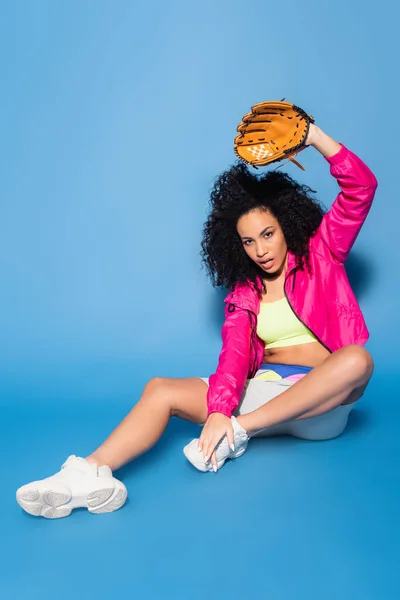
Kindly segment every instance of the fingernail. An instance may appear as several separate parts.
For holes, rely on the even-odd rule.
[[[213,465],[213,471],[216,473],[218,469],[217,470],[217,466]]]
[[[206,464],[209,460],[209,458],[207,455],[204,459],[204,460]]]
[[[230,447],[233,452],[235,449],[234,444],[230,444],[232,445]]]

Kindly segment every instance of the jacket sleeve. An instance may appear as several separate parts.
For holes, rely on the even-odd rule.
[[[333,156],[325,159],[330,165],[330,173],[337,181],[341,190],[329,211],[325,214],[314,239],[314,244],[322,243],[327,246],[333,258],[342,263],[346,260],[363,224],[370,210],[378,183],[374,175],[364,162],[342,144],[341,149]]]
[[[222,413],[230,417],[239,404],[249,371],[250,351],[251,327],[248,312],[226,301],[225,308],[225,319],[222,329],[222,349],[219,356],[218,366],[215,373],[209,379],[209,387],[207,397],[208,415],[214,412]]]

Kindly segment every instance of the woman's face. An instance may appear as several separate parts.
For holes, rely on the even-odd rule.
[[[240,218],[237,223],[237,231],[241,239],[246,254],[269,276],[281,273],[285,266],[287,254],[287,246],[283,232],[277,220],[270,212],[265,209],[254,209]]]

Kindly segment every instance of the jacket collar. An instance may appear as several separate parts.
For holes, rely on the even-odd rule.
[[[252,282],[237,284],[233,291],[229,293],[227,297],[225,298],[225,302],[227,305],[232,304],[244,310],[249,310],[256,314],[259,312],[259,308],[260,300]]]
[[[249,310],[257,315],[259,312],[260,304],[260,300],[252,282],[240,283],[236,285],[233,291],[229,293],[225,299],[225,303],[234,305],[244,310]],[[286,278],[292,270],[296,268],[296,257],[288,250],[288,263],[287,265]]]
[[[296,268],[296,258],[294,254],[289,251],[288,252],[288,262],[286,276],[294,269]]]

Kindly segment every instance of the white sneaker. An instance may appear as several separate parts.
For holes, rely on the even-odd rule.
[[[240,457],[246,450],[249,438],[246,431],[240,426],[235,417],[231,417],[234,434],[234,451],[229,446],[228,441],[226,436],[224,436],[217,446],[216,449],[216,457],[218,470],[223,466],[226,460]],[[205,463],[202,452],[199,451],[197,446],[198,442],[198,439],[193,439],[183,450],[184,454],[192,465],[202,472],[213,471],[213,466],[211,462]]]
[[[59,472],[48,478],[28,484],[18,489],[16,494],[17,502],[28,514],[50,518],[58,518],[68,516],[74,508],[85,507],[92,513],[98,514],[115,511],[124,505],[127,497],[127,491],[124,484],[112,476],[112,470],[107,466],[98,467],[94,464],[88,463],[85,459],[74,456],[70,456]]]

